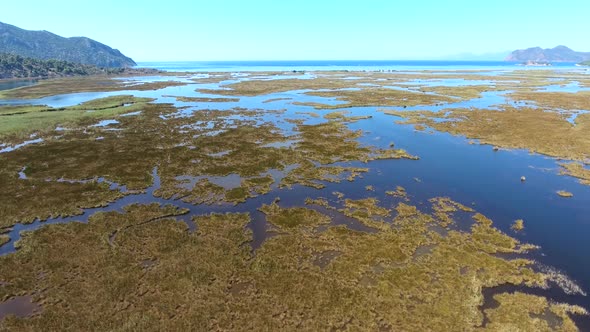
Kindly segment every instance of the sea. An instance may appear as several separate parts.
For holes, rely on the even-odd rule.
[[[418,60],[322,60],[316,61],[310,60],[298,61],[188,61],[166,62],[139,62],[138,67],[158,69],[165,71],[210,72],[270,71],[364,71],[391,71],[456,70],[492,70],[496,71],[522,69],[580,69],[575,63],[565,62],[552,64],[552,66],[526,66],[518,62],[496,61],[462,61]]]

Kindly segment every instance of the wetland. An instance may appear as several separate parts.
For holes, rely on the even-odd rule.
[[[166,73],[159,76],[68,78],[35,82],[0,91],[0,276],[0,330],[220,330],[545,331],[590,330],[590,266],[584,263],[590,250],[586,235],[590,229],[590,124],[589,74],[582,70],[527,70],[375,72],[365,71]]]

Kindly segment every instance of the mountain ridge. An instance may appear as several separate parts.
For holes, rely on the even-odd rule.
[[[58,60],[101,67],[131,67],[136,65],[134,60],[124,55],[120,51],[92,39],[85,37],[74,37],[66,38],[45,30],[38,31],[26,30],[6,23],[0,22],[0,53],[8,53],[30,58],[42,60]]]
[[[590,52],[577,52],[564,45],[560,45],[553,48],[548,48],[544,49],[540,47],[533,47],[525,49],[516,50],[509,54],[505,59],[505,61],[534,62],[573,62],[577,63],[590,60]]]

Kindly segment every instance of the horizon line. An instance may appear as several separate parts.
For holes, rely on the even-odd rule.
[[[289,59],[283,59],[267,60],[263,59],[257,60],[243,60],[236,59],[232,60],[136,60],[137,63],[164,62],[172,63],[177,62],[327,62],[331,61],[344,62],[364,61],[385,62],[431,62],[440,61],[467,62],[503,62],[510,63],[514,62],[518,63],[520,61],[509,61],[501,59],[486,59],[482,60],[474,59],[302,59],[297,60]]]

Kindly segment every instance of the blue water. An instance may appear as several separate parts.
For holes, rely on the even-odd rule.
[[[138,62],[138,67],[152,68],[167,71],[214,72],[264,71],[280,71],[349,70],[353,71],[364,70],[376,71],[381,70],[413,71],[426,70],[493,70],[536,69],[545,69],[550,68],[569,69],[580,68],[573,63],[556,63],[551,67],[529,67],[521,66],[519,62],[493,61],[451,61],[429,60],[418,61],[412,60],[323,60],[319,61],[305,60],[295,61],[190,61],[168,62]]]

